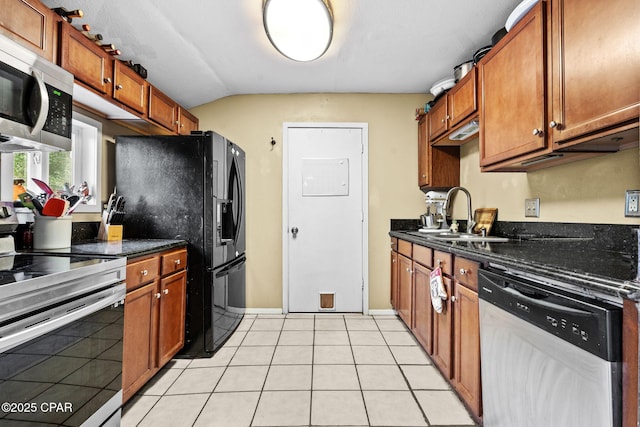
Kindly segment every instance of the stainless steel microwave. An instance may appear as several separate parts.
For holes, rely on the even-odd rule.
[[[25,151],[70,151],[71,147],[72,96],[74,78],[72,74],[39,56],[5,36],[0,35],[0,152]]]

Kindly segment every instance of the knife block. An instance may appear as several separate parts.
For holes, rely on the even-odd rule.
[[[102,219],[100,223],[98,234],[98,240],[107,241],[121,241],[123,237],[123,225],[115,225],[107,223],[107,216],[106,212],[103,212]]]

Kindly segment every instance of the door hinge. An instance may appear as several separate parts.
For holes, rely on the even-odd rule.
[[[365,211],[361,211],[361,222],[364,222],[365,217],[364,212]]]
[[[361,289],[364,290],[364,278],[362,278],[362,280]]]

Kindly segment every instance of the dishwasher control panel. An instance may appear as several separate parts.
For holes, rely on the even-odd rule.
[[[621,361],[621,337],[622,319],[621,308],[611,304],[593,299],[545,284],[538,283],[496,271],[482,270],[479,274],[479,298],[488,302],[566,341],[608,361]]]

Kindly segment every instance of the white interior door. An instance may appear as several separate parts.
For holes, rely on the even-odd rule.
[[[321,127],[285,125],[285,164],[284,261],[285,288],[284,301],[285,312],[362,312],[368,309],[363,303],[365,293],[366,201],[366,126],[334,127],[327,125]]]

